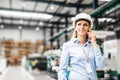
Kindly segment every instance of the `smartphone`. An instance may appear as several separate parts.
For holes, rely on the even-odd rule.
[[[91,40],[91,37],[88,33],[88,39]],[[87,31],[90,32],[90,30]]]

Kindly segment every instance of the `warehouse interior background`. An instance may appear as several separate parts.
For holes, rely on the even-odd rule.
[[[10,66],[16,66],[21,65],[25,67],[26,74],[28,74],[31,76],[35,77],[35,80],[44,80],[48,80],[48,77],[44,77],[42,76],[47,75],[49,76],[49,80],[54,80],[58,79],[56,74],[58,69],[60,55],[60,51],[63,43],[67,41],[71,38],[71,36],[73,29],[72,25],[72,21],[75,15],[81,12],[83,12],[87,13],[91,15],[94,22],[93,31],[94,29],[97,35],[97,40],[100,47],[107,61],[107,68],[109,68],[109,71],[103,70],[98,70],[98,75],[100,79],[101,80],[106,80],[110,78],[114,80],[120,80],[118,77],[120,74],[120,63],[118,62],[120,59],[120,1],[118,0],[0,0],[0,74],[1,72],[0,77],[1,75],[0,80],[4,80],[2,78],[11,73],[7,74],[3,72],[6,70],[9,71],[8,68]],[[8,77],[8,79],[15,80],[15,79],[16,78],[11,75],[13,77]],[[110,76],[110,71],[114,74],[111,78]],[[40,71],[35,72],[36,68]],[[17,71],[16,73],[15,73],[17,77],[19,74],[17,76]],[[18,68],[18,73],[20,73],[19,70]],[[30,78],[29,80],[34,80]],[[26,72],[28,71],[29,73]],[[108,75],[107,77],[105,76]],[[23,79],[26,80],[28,79]]]

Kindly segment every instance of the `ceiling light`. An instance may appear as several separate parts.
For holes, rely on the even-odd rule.
[[[41,26],[45,24],[42,22],[39,23],[40,27]]]
[[[52,10],[55,8],[53,5],[49,8]]]
[[[34,19],[39,20],[44,19],[42,20],[47,20],[52,18],[52,15],[40,13],[30,12],[14,11],[6,10],[0,10],[0,16],[1,16],[5,17],[3,16],[8,17],[18,18],[29,19]]]
[[[4,26],[4,25],[2,25],[0,26],[3,30]]]
[[[24,23],[23,22],[23,20],[20,20],[20,24]]]
[[[53,10],[55,8],[53,4],[53,2],[51,2],[50,9]]]
[[[26,6],[25,2],[24,4],[23,2],[22,7],[25,8]]]
[[[22,28],[22,26],[19,26],[18,29],[21,30]]]
[[[39,27],[36,27],[36,31],[39,31]]]

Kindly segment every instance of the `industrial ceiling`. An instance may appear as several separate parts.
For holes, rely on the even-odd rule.
[[[75,16],[77,13],[81,12],[85,12],[89,14],[90,14],[97,8],[107,3],[109,1],[103,0],[70,0],[0,0],[0,25],[5,28],[17,28],[18,26],[22,26],[24,28],[30,28],[41,27],[46,28],[53,27],[58,24],[59,24],[61,28],[63,28],[67,25],[64,24],[69,24],[66,26],[70,26],[68,25],[72,23],[71,18]],[[112,12],[108,14],[110,15],[104,15],[107,17],[114,18],[115,14]],[[117,9],[117,14],[119,14],[120,13]],[[116,8],[119,9],[120,9],[120,7]],[[45,19],[44,17],[45,14]]]

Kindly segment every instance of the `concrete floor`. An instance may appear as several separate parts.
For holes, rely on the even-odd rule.
[[[35,77],[35,80],[57,80],[53,78],[52,79],[52,74],[48,73],[50,72],[44,71],[39,71],[36,69],[37,70],[33,70],[31,74],[31,75]]]
[[[53,79],[50,73],[46,71],[39,71],[36,69],[31,71],[31,73],[29,72],[24,68],[20,66],[11,66],[7,68],[0,76],[0,80],[56,80],[54,79]]]

